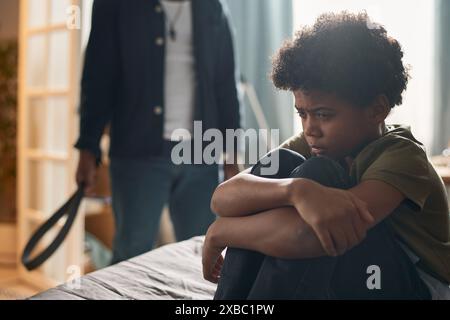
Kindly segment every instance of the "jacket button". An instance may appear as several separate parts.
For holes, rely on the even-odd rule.
[[[161,106],[157,106],[153,108],[155,109],[153,110],[155,115],[161,115],[163,111]]]
[[[156,37],[155,44],[158,46],[162,46],[164,43],[164,39],[162,37],[158,37],[157,39]]]
[[[160,5],[157,5],[155,8],[155,12],[157,13],[161,13],[162,11],[162,9]]]

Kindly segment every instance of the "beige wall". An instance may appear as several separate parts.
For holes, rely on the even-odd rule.
[[[0,39],[9,39],[18,37],[19,13],[19,0],[0,0]]]

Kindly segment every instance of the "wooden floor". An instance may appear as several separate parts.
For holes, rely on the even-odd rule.
[[[11,300],[24,299],[33,295],[37,294],[40,290],[20,280],[15,269],[9,267],[5,267],[0,265],[0,300]]]

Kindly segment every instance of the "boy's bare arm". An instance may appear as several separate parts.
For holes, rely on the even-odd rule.
[[[325,251],[312,227],[304,219],[305,211],[312,211],[311,215],[324,217],[329,216],[341,218],[339,211],[353,207],[358,216],[362,210],[358,209],[353,201],[362,201],[366,209],[363,211],[373,219],[371,223],[365,222],[364,230],[369,229],[389,215],[400,203],[405,197],[394,188],[380,181],[368,180],[347,191],[324,187],[312,181],[305,181],[303,187],[307,188],[307,192],[298,192],[290,195],[297,200],[288,200],[289,206],[272,209],[255,214],[241,217],[222,217],[216,220],[208,231],[207,238],[217,246],[242,248],[257,251],[272,256],[284,258],[304,258],[324,255]],[[360,242],[366,235],[361,235],[358,240],[352,243],[348,242],[349,246],[345,248],[344,252]],[[322,221],[318,220],[317,224],[330,225],[332,221]],[[311,203],[312,208],[305,207],[303,203],[302,199]],[[295,207],[300,208],[304,207],[303,213],[299,213]],[[354,198],[347,200],[348,195]],[[300,182],[297,178],[294,182]]]
[[[296,184],[301,179],[296,179],[293,185],[300,187],[290,192],[290,201],[293,206],[274,209],[262,212],[258,214],[243,217],[220,218],[209,228],[205,241],[203,255],[203,268],[205,279],[213,282],[217,282],[223,260],[221,253],[225,247],[236,247],[256,251],[271,256],[282,258],[308,258],[320,256],[342,254],[361,242],[365,236],[365,232],[389,215],[406,197],[393,187],[381,181],[370,180],[364,181],[357,186],[349,190],[342,190],[324,187],[312,181],[305,181],[300,184]],[[312,222],[307,223],[307,219]],[[324,238],[324,234],[329,236]]]
[[[211,227],[209,231],[211,239],[217,246],[241,248],[260,252],[266,255],[281,258],[289,259],[318,257],[326,254],[314,232],[299,215],[294,207],[284,207],[266,211],[258,214],[244,217],[230,218],[219,218]]]
[[[350,190],[343,190],[325,187],[313,181],[299,178],[295,179],[283,179],[279,180],[262,178],[246,173],[242,173],[217,188],[212,200],[212,208],[219,216],[226,217],[244,216],[281,207],[294,207],[300,216],[315,233],[327,253],[334,256],[343,253],[363,240],[368,229],[372,227],[391,213],[405,197],[398,190],[381,181],[365,181]]]
[[[258,214],[242,217],[230,217],[217,219],[210,227],[207,233],[203,249],[203,271],[204,279],[217,283],[223,261],[221,254],[225,247],[240,248],[259,252],[269,256],[288,259],[307,258],[322,256],[326,255],[320,242],[314,232],[304,221],[293,207],[283,207],[262,212]]]
[[[219,185],[216,189],[211,199],[211,208],[213,212],[222,217],[234,217],[250,215],[255,213],[289,205],[288,200],[289,187],[293,179],[271,179],[259,177],[250,174],[250,168],[229,180]]]
[[[349,191],[330,188],[325,187],[311,180],[300,178],[276,179],[263,178],[249,174],[248,171],[236,176],[218,187],[211,200],[211,209],[221,217],[241,217],[278,208],[294,207],[303,221],[313,230],[320,241],[325,251],[330,255],[335,256],[344,252],[364,239],[367,230],[373,220],[365,204],[355,195]]]
[[[369,210],[375,221],[368,227],[372,227],[390,215],[406,198],[404,194],[394,187],[385,182],[378,180],[365,180],[349,190],[353,194],[367,204]]]

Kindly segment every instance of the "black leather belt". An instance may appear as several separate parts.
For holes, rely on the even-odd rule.
[[[24,249],[21,260],[24,266],[30,271],[38,267],[48,259],[57,249],[65,239],[76,217],[81,201],[84,196],[84,192],[81,186],[61,208],[54,213],[44,224],[40,226],[30,239]],[[57,235],[47,248],[33,258],[29,257],[39,242],[45,235],[63,216],[68,216],[65,223]]]

